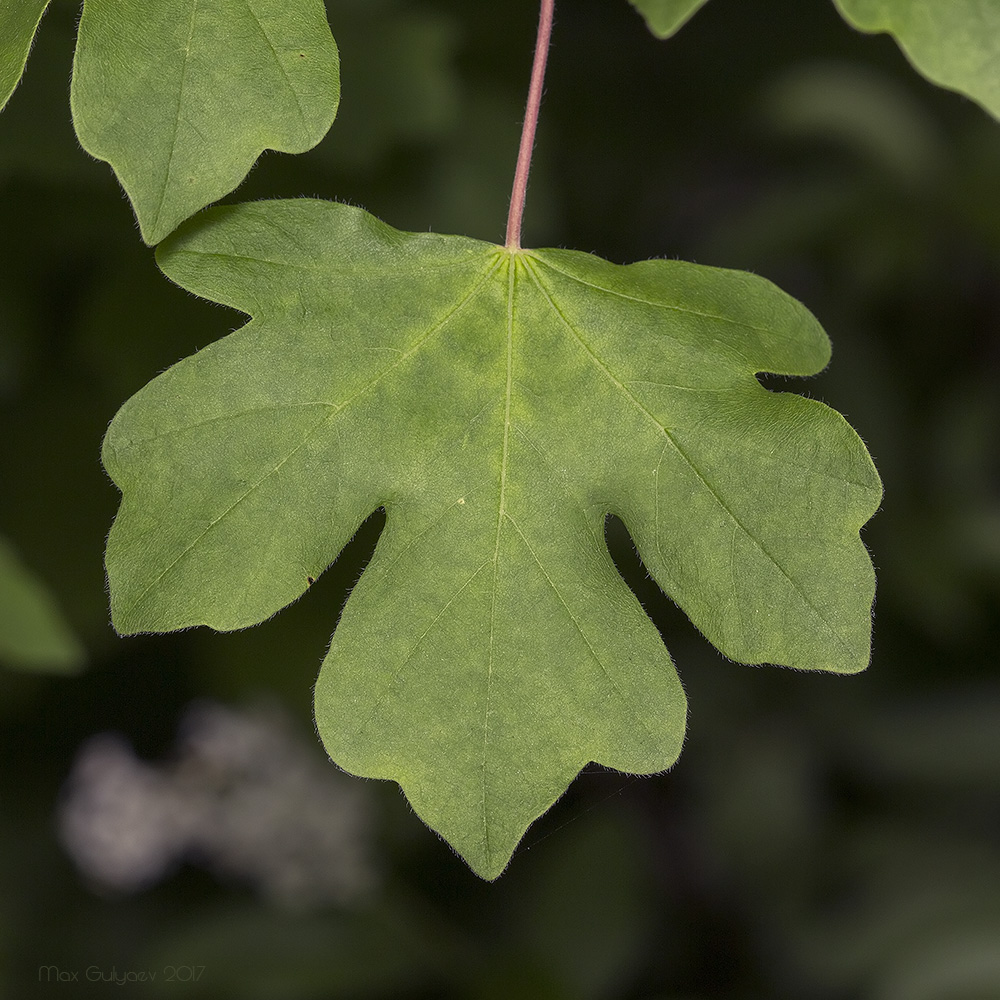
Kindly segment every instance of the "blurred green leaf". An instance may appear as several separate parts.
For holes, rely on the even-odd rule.
[[[916,941],[892,967],[878,970],[870,996],[875,1000],[995,1000],[1000,982],[1000,911],[989,921],[976,914],[963,922],[948,922]]]
[[[6,541],[0,537],[0,661],[20,669],[57,673],[74,673],[82,667],[85,658],[82,647],[65,622],[52,597],[40,579],[23,564]]]
[[[210,5],[191,0],[170,4],[87,1],[80,23],[71,94],[73,117],[80,142],[89,153],[111,164],[132,201],[145,242],[157,243],[189,215],[236,188],[264,148],[301,153],[317,144],[332,124],[339,100],[338,55],[321,0],[261,0],[252,6],[240,0],[222,0]]]
[[[878,1000],[988,1000],[996,995],[996,972],[1000,966],[1000,869],[994,844],[988,838],[976,839],[963,832],[942,832],[943,823],[907,823],[898,811],[891,820],[858,824],[841,835],[837,857],[826,856],[827,878],[838,888],[834,904],[800,914],[789,938],[798,944],[796,963],[814,995],[855,995]]]
[[[661,39],[667,38],[679,30],[708,0],[629,0],[645,19],[651,31]]]
[[[836,5],[847,21],[863,31],[891,33],[916,69],[933,82],[971,97],[995,117],[1000,118],[1000,74],[996,71],[1000,60],[1000,0],[854,0],[835,0]]]
[[[20,80],[27,60],[33,38],[49,0],[4,0],[0,5],[0,110],[3,109]]]
[[[910,186],[933,182],[947,160],[947,148],[944,136],[924,107],[886,74],[851,63],[822,63],[797,66],[771,83],[764,96],[764,113],[769,123],[786,135],[809,139],[819,139],[854,150],[893,177]]]

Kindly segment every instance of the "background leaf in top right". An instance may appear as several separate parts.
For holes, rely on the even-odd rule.
[[[850,24],[866,32],[887,32],[893,36],[914,67],[932,82],[969,96],[996,117],[1000,119],[1000,74],[996,71],[1000,52],[1000,0],[834,0],[839,11]]]

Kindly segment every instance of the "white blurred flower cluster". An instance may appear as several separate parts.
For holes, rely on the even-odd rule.
[[[180,725],[176,751],[169,761],[155,765],[139,760],[123,737],[109,733],[95,735],[81,747],[65,788],[58,816],[62,843],[83,874],[100,887],[125,892],[141,890],[161,879],[182,861],[200,864],[220,874],[251,882],[270,900],[295,908],[352,903],[372,890],[375,874],[369,852],[370,824],[367,790],[361,782],[343,775],[305,744],[277,710],[237,710],[209,702],[196,702],[188,709]]]

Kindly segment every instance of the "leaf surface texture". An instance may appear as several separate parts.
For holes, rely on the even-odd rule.
[[[95,157],[110,162],[133,204],[144,240],[150,244],[158,242],[191,214],[235,189],[265,148],[298,154],[315,146],[333,122],[339,98],[339,60],[321,0],[87,0],[80,23],[71,94],[74,123],[82,146]]]
[[[173,367],[124,404],[105,437],[104,463],[124,495],[107,551],[114,624],[123,633],[206,625],[227,631],[260,622],[303,594],[374,509],[386,508],[386,527],[336,629],[316,690],[316,718],[330,756],[349,772],[399,781],[417,812],[488,879],[499,874],[526,828],[590,760],[638,774],[667,769],[679,754],[687,716],[683,691],[661,637],[616,571],[603,540],[606,515],[622,517],[656,581],[724,654],[736,660],[844,672],[863,670],[869,659],[873,571],[858,532],[880,502],[880,482],[863,444],[839,414],[815,400],[764,390],[754,373],[812,374],[826,366],[829,340],[805,308],[760,277],[662,259],[622,267],[564,249],[516,252],[467,238],[398,232],[348,205],[302,200],[213,208],[162,245],[157,258],[166,274],[189,290],[252,316],[245,327]]]
[[[49,0],[6,0],[0,4],[0,111],[5,106],[21,78],[36,31]]]

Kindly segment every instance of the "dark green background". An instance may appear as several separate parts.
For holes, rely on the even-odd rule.
[[[885,506],[864,534],[880,576],[871,669],[855,678],[814,675],[725,663],[635,566],[619,526],[608,527],[612,547],[670,645],[690,700],[689,741],[668,775],[636,780],[593,768],[530,832],[499,882],[483,884],[411,813],[394,785],[366,784],[376,820],[371,848],[381,887],[362,904],[291,913],[193,864],[138,895],[101,894],[87,885],[58,844],[55,810],[78,746],[94,732],[119,731],[148,759],[168,758],[184,707],[201,695],[238,707],[264,699],[283,703],[313,750],[310,691],[342,599],[377,536],[378,517],[302,602],[250,632],[116,638],[108,624],[101,549],[118,500],[98,461],[102,433],[121,402],[167,365],[240,325],[237,314],[195,300],[160,277],[111,171],[78,150],[67,111],[75,5],[57,2],[45,18],[23,82],[0,121],[0,528],[53,590],[91,657],[80,677],[56,679],[0,668],[0,997],[106,995],[112,986],[38,986],[38,965],[132,969],[173,962],[205,965],[200,984],[131,988],[130,996],[459,997],[836,1000],[986,1000],[1000,996],[1000,482],[1000,126],[967,100],[935,89],[911,70],[890,39],[853,33],[826,0],[713,0],[672,40],[657,43],[625,0],[560,0],[523,243],[575,247],[618,262],[669,256],[761,272],[809,305],[833,338],[834,361],[820,378],[784,384],[840,408],[869,445],[886,484]],[[537,13],[533,1],[327,0],[343,63],[342,115],[320,147],[298,158],[267,153],[235,198],[318,196],[359,203],[397,228],[461,233],[502,242]]]

